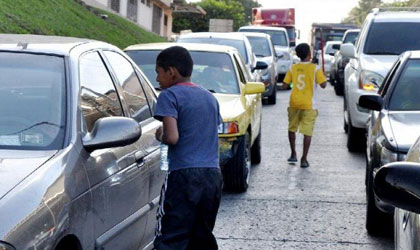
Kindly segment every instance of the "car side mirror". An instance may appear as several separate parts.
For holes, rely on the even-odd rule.
[[[346,56],[350,58],[356,58],[355,48],[353,44],[349,43],[345,43],[347,44],[342,44],[340,47],[340,53],[344,56]]]
[[[265,91],[265,85],[263,83],[259,82],[247,82],[245,85],[245,93],[246,95],[251,94],[255,94],[264,93]]]
[[[404,162],[395,162],[386,165],[378,170],[375,176],[373,186],[376,196],[381,200],[393,206],[416,213],[420,213],[420,187],[419,183],[420,177],[420,163]]]
[[[256,65],[253,69],[252,71],[265,69],[268,68],[268,64],[264,62],[260,61],[257,61]]]
[[[111,147],[118,147],[127,145],[132,143],[136,141],[140,138],[141,134],[141,128],[137,121],[131,118],[123,117],[104,117],[106,118],[101,118],[96,121],[91,132],[87,134],[83,139],[83,144],[86,150],[89,151]]]
[[[382,97],[377,94],[364,94],[366,95],[361,95],[359,98],[358,105],[363,108],[365,108],[371,110],[379,111],[382,110],[383,105],[383,101]]]
[[[291,42],[289,43],[290,47],[295,47],[296,46],[296,42]]]
[[[334,56],[334,53],[327,53],[331,56]]]
[[[340,44],[333,44],[332,47],[334,50],[340,50]]]

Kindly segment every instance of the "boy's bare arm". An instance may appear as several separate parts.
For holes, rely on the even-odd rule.
[[[325,82],[324,82],[320,84],[321,88],[326,88],[327,84],[326,80]]]
[[[163,143],[170,145],[174,145],[178,142],[179,136],[177,125],[177,121],[175,118],[171,117],[163,117],[162,121],[163,123],[163,128],[161,127],[157,130],[155,135],[156,139],[162,142]]]
[[[283,82],[282,81],[282,86],[281,84],[280,89],[287,89],[289,85],[290,84],[287,84]]]

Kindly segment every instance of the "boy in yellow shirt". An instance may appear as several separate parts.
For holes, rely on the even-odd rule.
[[[289,162],[297,162],[297,156],[295,148],[296,132],[298,131],[304,135],[303,146],[303,153],[300,166],[303,168],[309,167],[309,163],[307,159],[307,155],[309,150],[315,122],[318,114],[316,107],[316,96],[317,84],[324,88],[326,87],[326,79],[322,70],[318,65],[311,63],[311,56],[309,44],[303,43],[296,46],[295,50],[297,55],[301,60],[301,62],[293,65],[291,67],[288,71],[283,81],[283,87],[286,88],[289,84],[293,83],[293,88],[290,97],[290,101],[288,109],[288,119],[289,123],[288,130],[288,134],[291,151],[291,155],[288,159]]]

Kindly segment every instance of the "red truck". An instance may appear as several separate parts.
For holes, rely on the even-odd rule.
[[[295,16],[295,8],[277,9],[269,9],[258,7],[260,8],[252,8],[252,25],[261,25],[277,27],[282,27],[286,28],[288,35],[291,47],[295,47],[296,43]]]

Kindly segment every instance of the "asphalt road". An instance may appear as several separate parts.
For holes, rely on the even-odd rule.
[[[365,198],[365,162],[363,153],[348,153],[346,146],[346,135],[343,129],[342,98],[335,95],[332,86],[328,85],[326,89],[318,89],[318,107],[319,113],[308,157],[311,167],[302,170],[298,164],[292,166],[286,162],[290,153],[287,135],[287,109],[290,91],[277,91],[277,105],[264,105],[263,110],[262,149],[262,162],[252,168],[250,187],[246,193],[238,194],[224,193],[216,224],[215,232],[220,250],[244,249],[248,250],[289,249],[346,249],[381,250],[393,249],[392,235],[379,237],[370,237],[364,228],[366,203]],[[302,151],[302,134],[297,139],[298,159]]]

